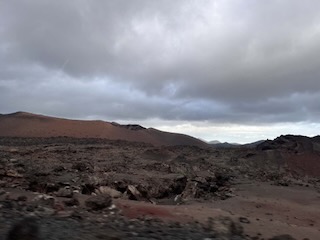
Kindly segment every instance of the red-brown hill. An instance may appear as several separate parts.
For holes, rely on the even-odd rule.
[[[288,135],[278,137],[274,140],[268,140],[258,145],[257,149],[260,153],[257,158],[261,160],[267,164],[276,165],[280,168],[284,168],[293,174],[300,175],[305,175],[317,177],[320,177],[320,136],[312,137]]]
[[[121,125],[119,124],[96,120],[92,121],[78,120],[71,120],[46,116],[23,112],[18,112],[10,114],[0,114],[0,137],[42,137],[46,138],[51,137],[59,137],[64,136],[78,138],[100,138],[112,140],[122,140],[136,142],[150,143],[154,145],[186,145],[203,147],[207,147],[207,144],[200,140],[187,135],[175,133],[166,132],[151,128],[145,128],[139,125]]]

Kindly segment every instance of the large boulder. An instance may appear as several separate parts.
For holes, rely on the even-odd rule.
[[[72,198],[73,197],[73,193],[72,189],[65,187],[67,188],[60,188],[56,194],[57,197],[59,197]]]
[[[100,186],[99,188],[95,190],[95,193],[98,194],[107,194],[111,196],[113,198],[120,198],[122,195],[122,193],[110,187],[106,186]]]
[[[97,211],[110,207],[112,204],[112,197],[108,194],[99,194],[101,195],[92,196],[88,198],[85,202],[86,207],[91,210]]]

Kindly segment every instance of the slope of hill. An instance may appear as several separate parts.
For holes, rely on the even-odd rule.
[[[51,117],[23,112],[18,112],[10,114],[4,114],[0,115],[0,136],[5,137],[57,137],[64,136],[78,138],[101,138],[113,140],[122,140],[136,142],[150,143],[154,145],[189,145],[203,147],[207,147],[207,144],[200,140],[187,135],[165,132],[151,128],[147,129],[138,125],[123,125],[101,121],[93,121],[73,120]]]
[[[224,142],[222,143],[223,142],[219,142],[221,143],[209,144],[215,148],[238,148],[242,145],[239,144],[233,143]]]
[[[278,137],[274,140],[268,140],[263,142],[256,147],[259,153],[256,157],[258,161],[258,159],[263,160],[265,164],[276,165],[280,168],[285,169],[290,172],[294,175],[306,175],[310,176],[319,177],[320,175],[320,136],[312,137],[288,135]]]
[[[255,148],[260,144],[261,144],[267,140],[259,140],[254,142],[241,145],[242,147],[249,148]]]

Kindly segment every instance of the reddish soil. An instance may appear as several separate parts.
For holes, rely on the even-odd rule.
[[[320,176],[320,154],[310,153],[305,153],[303,154],[299,154],[287,157],[287,161],[288,167],[294,171],[295,171],[301,174],[313,176],[317,177]]]
[[[114,123],[99,121],[94,121],[72,120],[45,116],[22,112],[12,114],[0,115],[0,136],[11,137],[60,137],[62,136],[78,138],[100,138],[112,140],[122,140],[148,143],[156,145],[189,145],[207,147],[207,144],[195,138],[185,135],[160,131],[152,128],[147,129],[137,125],[121,125]]]
[[[313,138],[302,136],[287,135],[285,136],[281,136],[272,141],[267,141],[261,144],[257,147],[259,151],[255,159],[259,161],[263,160],[268,163],[272,162],[272,164],[276,165],[280,168],[282,168],[294,175],[305,176],[320,177],[320,137],[313,137]]]
[[[273,236],[289,233],[296,239],[308,239],[317,240],[320,233],[320,194],[314,189],[299,187],[284,187],[274,186],[264,183],[244,183],[236,185],[236,196],[227,200],[221,200],[213,202],[194,202],[187,205],[173,206],[154,206],[149,203],[126,201],[121,200],[116,201],[116,205],[122,210],[124,215],[133,218],[146,216],[159,218],[166,221],[171,221],[186,222],[196,220],[205,224],[209,218],[222,217],[230,217],[236,221],[240,218],[246,218],[248,222],[241,223],[248,235],[253,236],[259,235],[262,238],[267,239]]]
[[[121,209],[123,215],[129,218],[133,219],[147,217],[152,217],[159,218],[165,220],[178,220],[169,210],[161,206],[156,205],[152,205],[142,202],[136,202],[128,201],[122,200],[124,201],[116,201],[116,206],[120,209]]]

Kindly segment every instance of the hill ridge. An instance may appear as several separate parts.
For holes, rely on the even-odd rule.
[[[208,145],[204,142],[191,136],[183,134],[166,132],[151,128],[146,128],[137,124],[127,124],[123,125],[112,122],[110,122],[99,120],[76,120],[64,118],[60,118],[38,114],[19,111],[14,113],[0,115],[0,137],[59,137],[63,136],[79,138],[100,138],[112,140],[123,140],[135,142],[141,142],[150,143],[154,145],[189,145],[201,147],[208,147]]]

